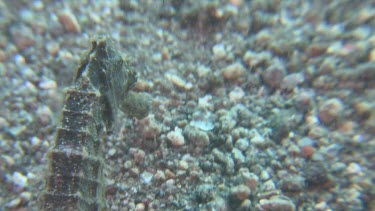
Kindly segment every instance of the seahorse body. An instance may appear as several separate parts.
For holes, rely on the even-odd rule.
[[[54,145],[48,154],[49,164],[45,189],[41,196],[41,210],[102,210],[106,208],[103,193],[103,178],[102,171],[104,162],[101,150],[103,136],[111,129],[116,113],[118,102],[122,102],[126,97],[128,92],[134,85],[137,79],[135,73],[122,58],[119,53],[115,50],[111,41],[104,37],[96,39],[92,43],[92,47],[87,56],[82,62],[77,71],[73,86],[67,89],[62,115],[61,125],[57,128]]]

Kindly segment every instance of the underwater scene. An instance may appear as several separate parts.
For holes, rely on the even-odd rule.
[[[104,1],[84,0],[79,1],[35,0],[0,0],[0,210],[18,211],[59,210],[63,211],[88,210],[108,210],[257,211],[375,211],[375,2],[371,0],[115,0]]]

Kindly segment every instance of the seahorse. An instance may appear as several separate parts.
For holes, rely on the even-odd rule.
[[[111,130],[119,108],[130,115],[142,118],[147,115],[150,105],[145,99],[130,91],[134,86],[137,80],[136,72],[121,56],[115,49],[113,41],[106,37],[99,37],[92,41],[91,49],[82,61],[77,70],[73,85],[66,90],[62,114],[61,125],[57,127],[54,144],[47,154],[48,164],[45,186],[40,198],[40,210],[105,210],[107,206],[104,197],[103,167],[104,163],[102,148],[104,136]]]

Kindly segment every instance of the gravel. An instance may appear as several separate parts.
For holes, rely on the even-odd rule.
[[[138,73],[138,82],[134,88],[135,92],[146,92],[149,97],[144,99],[135,118],[119,112],[112,132],[103,138],[105,167],[103,174],[106,182],[105,197],[109,210],[343,210],[375,210],[373,182],[375,178],[374,164],[375,134],[375,7],[371,0],[357,2],[346,0],[325,1],[219,0],[210,1],[178,0],[153,1],[141,0],[97,1],[83,3],[79,1],[35,1],[6,1],[0,3],[0,124],[0,189],[7,193],[0,195],[0,209],[21,210],[38,210],[38,198],[43,190],[48,159],[47,153],[53,143],[56,128],[59,124],[65,88],[71,84],[82,55],[89,47],[91,38],[103,34],[112,37],[118,49]],[[151,106],[152,113],[144,118],[141,106]]]

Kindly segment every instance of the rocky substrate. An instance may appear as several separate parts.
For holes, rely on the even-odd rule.
[[[0,208],[11,210],[37,210],[37,199],[42,190],[46,161],[45,154],[53,142],[55,128],[59,121],[63,97],[63,89],[71,84],[82,53],[89,47],[91,36],[105,34],[118,42],[118,48],[137,70],[139,81],[135,87],[135,91],[148,93],[152,102],[152,114],[143,119],[131,119],[120,113],[113,132],[105,140],[105,176],[107,185],[105,193],[109,210],[361,210],[375,210],[374,198],[375,160],[375,5],[370,1],[355,2],[348,0],[326,1],[216,0],[212,1],[178,0],[153,1],[148,0],[92,1],[6,1],[0,2],[0,99],[2,104],[0,114]]]

